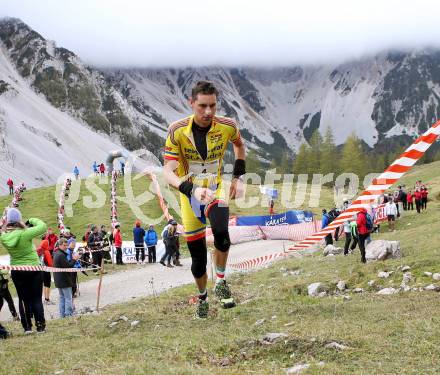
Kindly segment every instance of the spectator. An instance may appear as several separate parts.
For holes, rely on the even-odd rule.
[[[421,188],[421,209],[426,210],[427,208],[428,195],[428,191],[426,187],[422,187],[424,188]]]
[[[60,318],[64,318],[73,315],[73,294],[72,296],[73,278],[69,272],[55,272],[54,277],[55,285],[58,289],[59,293],[59,310]],[[68,241],[62,237],[59,241],[59,250],[55,253],[54,260],[54,266],[58,268],[72,268],[75,264],[77,259],[79,258],[77,254],[72,254],[72,259],[68,262],[67,254]]]
[[[125,162],[122,160],[120,160],[119,163],[120,163],[120,167],[121,175],[124,176],[125,174]]]
[[[116,264],[120,265],[124,264],[122,260],[122,238],[120,230],[120,225],[121,224],[117,223],[113,232],[113,237],[114,245],[116,249]]]
[[[422,194],[419,188],[417,187],[415,190],[414,194],[415,202],[417,213],[420,213],[422,202]]]
[[[99,173],[98,166],[96,161],[94,161],[93,166],[92,166],[95,177],[97,175],[99,175]]]
[[[394,231],[396,217],[397,217],[398,212],[396,202],[395,204],[393,200],[391,200],[386,203],[384,210],[388,220],[388,226],[390,231]]]
[[[87,224],[86,229],[86,231],[82,238],[83,241],[86,242],[87,242],[91,232],[91,225],[93,224]]]
[[[164,266],[172,268],[171,259],[177,250],[178,237],[177,230],[177,222],[173,220],[168,226],[168,230],[165,232],[164,241],[166,250],[165,253],[159,262]],[[165,264],[165,260],[167,260],[167,264]]]
[[[269,206],[269,215],[273,215],[274,213],[274,200],[272,199],[270,199]]]
[[[75,166],[73,172],[75,176],[75,179],[78,180],[79,176],[79,170],[77,166]]]
[[[9,195],[13,195],[14,193],[14,184],[12,179],[10,177],[7,181],[7,184],[9,188]]]
[[[399,185],[398,196],[398,204],[400,204],[401,202],[403,210],[407,210],[407,194],[401,185],[400,187]]]
[[[48,242],[48,247],[51,255],[53,258],[53,252],[57,243],[58,239],[58,237],[54,232],[53,234],[53,229],[49,227],[45,235],[44,234],[43,240],[47,240]]]
[[[104,163],[101,163],[99,167],[99,169],[101,176],[105,176],[105,168]]]
[[[175,265],[182,266],[179,261],[180,255],[179,249],[180,247],[180,243],[178,238],[177,240],[177,249],[173,255],[173,264]],[[166,238],[169,227],[171,226],[174,221],[173,217],[172,219],[171,217],[168,221],[167,225],[163,228],[161,235],[164,245],[165,243],[165,238]]]
[[[149,228],[144,237],[144,241],[147,247],[148,251],[148,262],[151,263],[156,263],[156,247],[158,239],[158,237],[153,225],[154,224],[149,224]]]
[[[414,210],[414,206],[413,202],[414,200],[414,196],[411,191],[410,189],[407,194],[407,210]]]
[[[361,261],[362,263],[366,263],[365,241],[370,234],[370,233],[367,227],[367,220],[366,216],[368,211],[364,208],[362,208],[360,212],[357,214],[356,225],[357,223],[358,241],[359,247],[361,254]]]
[[[20,319],[16,310],[13,299],[10,293],[8,286],[9,281],[7,275],[8,277],[8,271],[6,270],[0,269],[0,311],[1,311],[3,304],[4,299],[7,303],[11,314],[15,321],[16,320],[20,320]]]
[[[95,273],[97,272],[99,267],[101,266],[103,257],[102,253],[103,252],[99,250],[102,249],[102,239],[99,232],[98,228],[95,224],[91,226],[91,231],[92,231],[89,236],[87,242],[87,246],[91,252],[92,256],[92,262],[95,267],[97,267],[93,269],[94,274]]]
[[[327,227],[331,222],[331,219],[329,215],[328,214],[326,209],[323,209],[322,212],[323,216],[322,217],[322,224],[321,229],[323,229]],[[325,245],[333,244],[333,240],[332,235],[330,232],[325,238]]]
[[[138,219],[135,223],[135,227],[133,229],[133,238],[135,246],[136,252],[136,261],[138,265],[142,263],[143,264],[145,263],[145,259],[144,240],[145,232],[144,228],[141,227],[141,223]],[[141,262],[139,259],[139,252],[141,255]]]
[[[109,249],[110,242],[108,232],[106,231],[106,227],[105,225],[101,225],[100,230],[100,235],[103,241],[102,246],[106,250],[103,250],[103,256],[105,263],[112,263],[111,257]]]
[[[49,241],[45,239],[46,240],[42,240],[37,251],[38,256],[40,257],[40,261],[41,265],[51,267],[53,266],[53,257],[50,251],[49,246]],[[51,277],[51,272],[43,272],[43,289],[44,303],[48,305],[54,303],[50,299]]]
[[[41,236],[46,230],[46,224],[38,218],[30,218],[28,221],[29,228],[23,223],[21,214],[19,210],[15,208],[10,208],[7,212],[6,219],[0,237],[0,241],[9,253],[11,265],[18,265],[39,266],[40,264],[37,253],[34,249],[32,241],[34,237]],[[40,271],[11,271],[11,276],[15,286],[19,299],[19,307],[21,323],[26,334],[32,333],[32,315],[35,319],[35,323],[37,328],[37,332],[42,333],[46,331],[46,326],[42,301],[43,281],[43,273]]]
[[[66,251],[67,255],[67,260],[70,262],[73,258],[74,260],[74,254],[78,254],[75,250],[76,246],[76,241],[74,238],[70,238],[67,242],[68,247]],[[78,272],[73,272],[75,273],[71,273],[73,286],[72,284],[72,294],[73,298],[77,298],[77,288]],[[79,258],[75,263],[73,267],[76,268],[81,268],[81,262]]]
[[[352,251],[356,248],[357,244],[357,236],[353,236],[352,233],[352,228],[351,224],[353,220],[354,220],[354,223],[356,220],[354,219],[350,220],[345,221],[343,226],[344,230],[345,237],[344,254],[344,255],[348,255],[348,252],[349,246],[351,251]],[[351,242],[351,246],[350,248],[350,244]]]
[[[66,239],[67,239],[67,240],[71,238],[75,238],[76,240],[76,237],[71,231],[70,227],[65,227],[64,232],[59,236]]]

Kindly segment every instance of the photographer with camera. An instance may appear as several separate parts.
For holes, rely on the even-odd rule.
[[[29,218],[27,225],[23,223],[21,214],[19,210],[15,208],[9,208],[7,212],[6,219],[2,225],[0,237],[0,241],[10,255],[10,264],[13,266],[25,265],[23,266],[40,266],[40,260],[37,253],[34,249],[32,240],[46,232],[47,226],[42,220],[35,218]],[[38,333],[44,333],[46,326],[42,301],[43,281],[43,271],[18,271],[12,270],[11,276],[18,294],[21,323],[26,334],[32,333],[32,315],[35,319],[35,322]]]

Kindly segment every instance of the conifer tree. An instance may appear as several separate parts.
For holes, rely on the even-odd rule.
[[[310,140],[310,145],[308,162],[308,166],[307,173],[311,174],[321,173],[321,160],[322,144],[323,142],[322,137],[319,132],[319,130],[315,130]]]
[[[359,138],[355,134],[351,134],[346,140],[342,150],[341,160],[340,164],[341,168],[341,172],[350,173],[357,174],[361,182],[367,172],[367,168],[366,157],[363,151]]]
[[[338,174],[338,160],[339,162],[338,152],[335,145],[333,133],[331,128],[327,126],[327,128],[322,145],[321,158],[321,173],[325,175],[325,174],[332,173]]]
[[[297,175],[307,173],[308,169],[308,163],[309,153],[308,146],[304,143],[302,143],[299,149],[294,162],[294,168],[293,173]]]

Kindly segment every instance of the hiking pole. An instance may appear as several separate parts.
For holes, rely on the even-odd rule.
[[[98,287],[97,294],[97,298],[96,311],[99,312],[99,307],[100,297],[102,282],[103,272],[104,262],[104,258],[102,258],[101,262],[100,275]]]

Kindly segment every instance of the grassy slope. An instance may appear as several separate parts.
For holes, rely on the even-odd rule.
[[[237,300],[251,300],[231,310],[221,310],[211,298],[211,317],[206,321],[192,320],[193,307],[186,303],[193,290],[191,286],[174,289],[157,297],[141,299],[125,305],[112,306],[98,316],[87,316],[61,321],[50,321],[46,336],[21,337],[19,324],[7,324],[18,336],[0,345],[0,362],[5,373],[53,373],[58,370],[78,374],[103,373],[110,374],[173,373],[177,374],[234,373],[283,373],[283,369],[302,362],[315,364],[320,361],[326,362],[323,367],[312,366],[307,373],[350,374],[400,374],[432,374],[440,372],[438,338],[440,334],[440,319],[438,315],[438,294],[434,292],[412,292],[389,296],[375,295],[376,288],[367,286],[368,280],[375,280],[378,285],[399,286],[402,278],[398,266],[410,264],[415,280],[410,284],[423,286],[432,283],[431,279],[423,275],[423,271],[440,272],[440,234],[438,230],[438,214],[440,207],[440,178],[438,174],[439,162],[419,167],[405,178],[407,185],[420,178],[429,182],[432,200],[427,212],[417,215],[413,211],[398,221],[396,233],[382,232],[380,238],[401,240],[404,259],[360,265],[358,253],[348,257],[323,258],[319,254],[309,257],[282,261],[258,272],[234,276],[232,283]],[[325,282],[332,290],[339,279],[347,280],[349,288],[362,287],[367,292],[353,295],[350,302],[336,296],[313,298],[307,296],[307,285],[316,281]],[[266,332],[285,332],[289,338],[272,345],[262,345],[258,341]],[[120,322],[115,328],[108,328],[108,323],[123,314],[131,320],[141,320],[139,326],[130,329],[129,322]],[[353,348],[342,352],[325,348],[325,343],[337,341]],[[385,280],[376,278],[378,270],[395,270],[393,277]],[[283,277],[280,266],[290,270],[301,269],[300,275]],[[48,360],[48,347],[52,353],[55,344],[60,349]],[[267,320],[258,326],[253,323],[262,317]],[[291,321],[293,325],[285,327]]]

